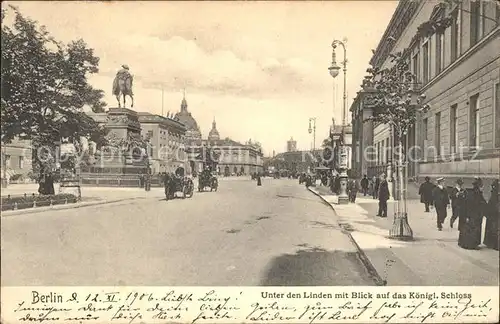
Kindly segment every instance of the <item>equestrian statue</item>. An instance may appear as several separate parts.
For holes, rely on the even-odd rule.
[[[132,109],[134,105],[134,101],[132,88],[133,84],[133,77],[129,71],[129,66],[124,64],[120,70],[117,73],[113,83],[113,95],[115,95],[117,99],[119,108],[123,107],[121,106],[120,95],[124,96],[123,97],[123,105],[126,109],[126,98],[127,94],[132,100],[131,106]]]

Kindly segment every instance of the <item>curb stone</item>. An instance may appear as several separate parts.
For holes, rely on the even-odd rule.
[[[378,286],[387,286],[387,281],[382,279],[381,275],[377,271],[368,257],[358,244],[350,232],[345,226],[349,224],[343,224],[337,221],[337,223],[342,230],[342,232],[348,236],[350,240],[353,244],[358,252],[358,257],[359,255],[360,260],[367,270],[368,272],[373,278]],[[316,191],[308,187],[307,189],[314,194],[322,199],[322,201],[328,205],[332,209],[337,217],[334,206],[330,203],[320,194]]]
[[[107,200],[102,200],[90,202],[85,203],[85,202],[66,204],[57,205],[50,207],[44,207],[20,209],[21,210],[3,211],[1,212],[1,216],[4,217],[29,214],[38,213],[49,211],[54,211],[70,209],[74,209],[94,206],[114,203],[129,200],[127,201],[144,199],[147,197],[133,197],[131,198],[123,198]]]

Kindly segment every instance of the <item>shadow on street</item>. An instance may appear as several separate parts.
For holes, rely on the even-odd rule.
[[[329,251],[314,247],[298,250],[294,255],[286,254],[282,255],[272,260],[269,269],[262,281],[261,285],[266,286],[347,286],[351,285],[358,286],[373,286],[375,283],[363,266],[355,252]]]

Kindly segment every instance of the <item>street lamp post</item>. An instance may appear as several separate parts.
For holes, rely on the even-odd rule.
[[[309,118],[309,126],[308,130],[309,134],[313,133],[313,146],[312,151],[314,159],[313,162],[315,165],[315,147],[316,129],[316,119],[314,116],[313,118]],[[312,124],[310,123],[313,122]]]
[[[344,141],[346,122],[347,101],[346,76],[347,68],[346,70],[347,61],[347,57],[346,50],[345,41],[334,40],[332,44],[332,64],[328,69],[332,77],[335,78],[338,76],[341,67],[337,65],[336,58],[336,54],[335,50],[338,45],[342,46],[344,54],[344,60],[341,62],[344,76],[343,93],[342,120],[342,139],[339,147],[340,159],[339,164],[340,192],[338,198],[338,204],[348,204],[347,185],[347,154],[345,146]]]

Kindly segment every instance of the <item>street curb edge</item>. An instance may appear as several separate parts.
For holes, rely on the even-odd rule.
[[[360,260],[367,270],[368,272],[373,278],[378,286],[387,286],[387,281],[382,279],[382,278],[366,254],[361,248],[356,241],[349,231],[347,230],[337,221],[337,223],[342,230],[342,232],[348,236],[350,240],[353,244],[358,252],[358,257],[359,255]],[[314,194],[322,199],[322,201],[326,203],[333,211],[337,216],[334,206],[325,199],[322,195],[315,191],[307,187],[308,190]]]
[[[37,208],[29,208],[17,210],[9,211],[5,211],[1,212],[1,217],[6,217],[22,215],[38,213],[49,211],[55,211],[71,209],[75,209],[95,206],[120,202],[128,200],[136,200],[145,199],[145,197],[134,197],[130,198],[124,198],[116,199],[112,200],[98,201],[94,203],[82,204],[75,203],[66,205],[57,205],[47,208],[43,207]],[[66,206],[62,208],[53,208],[59,206]]]

